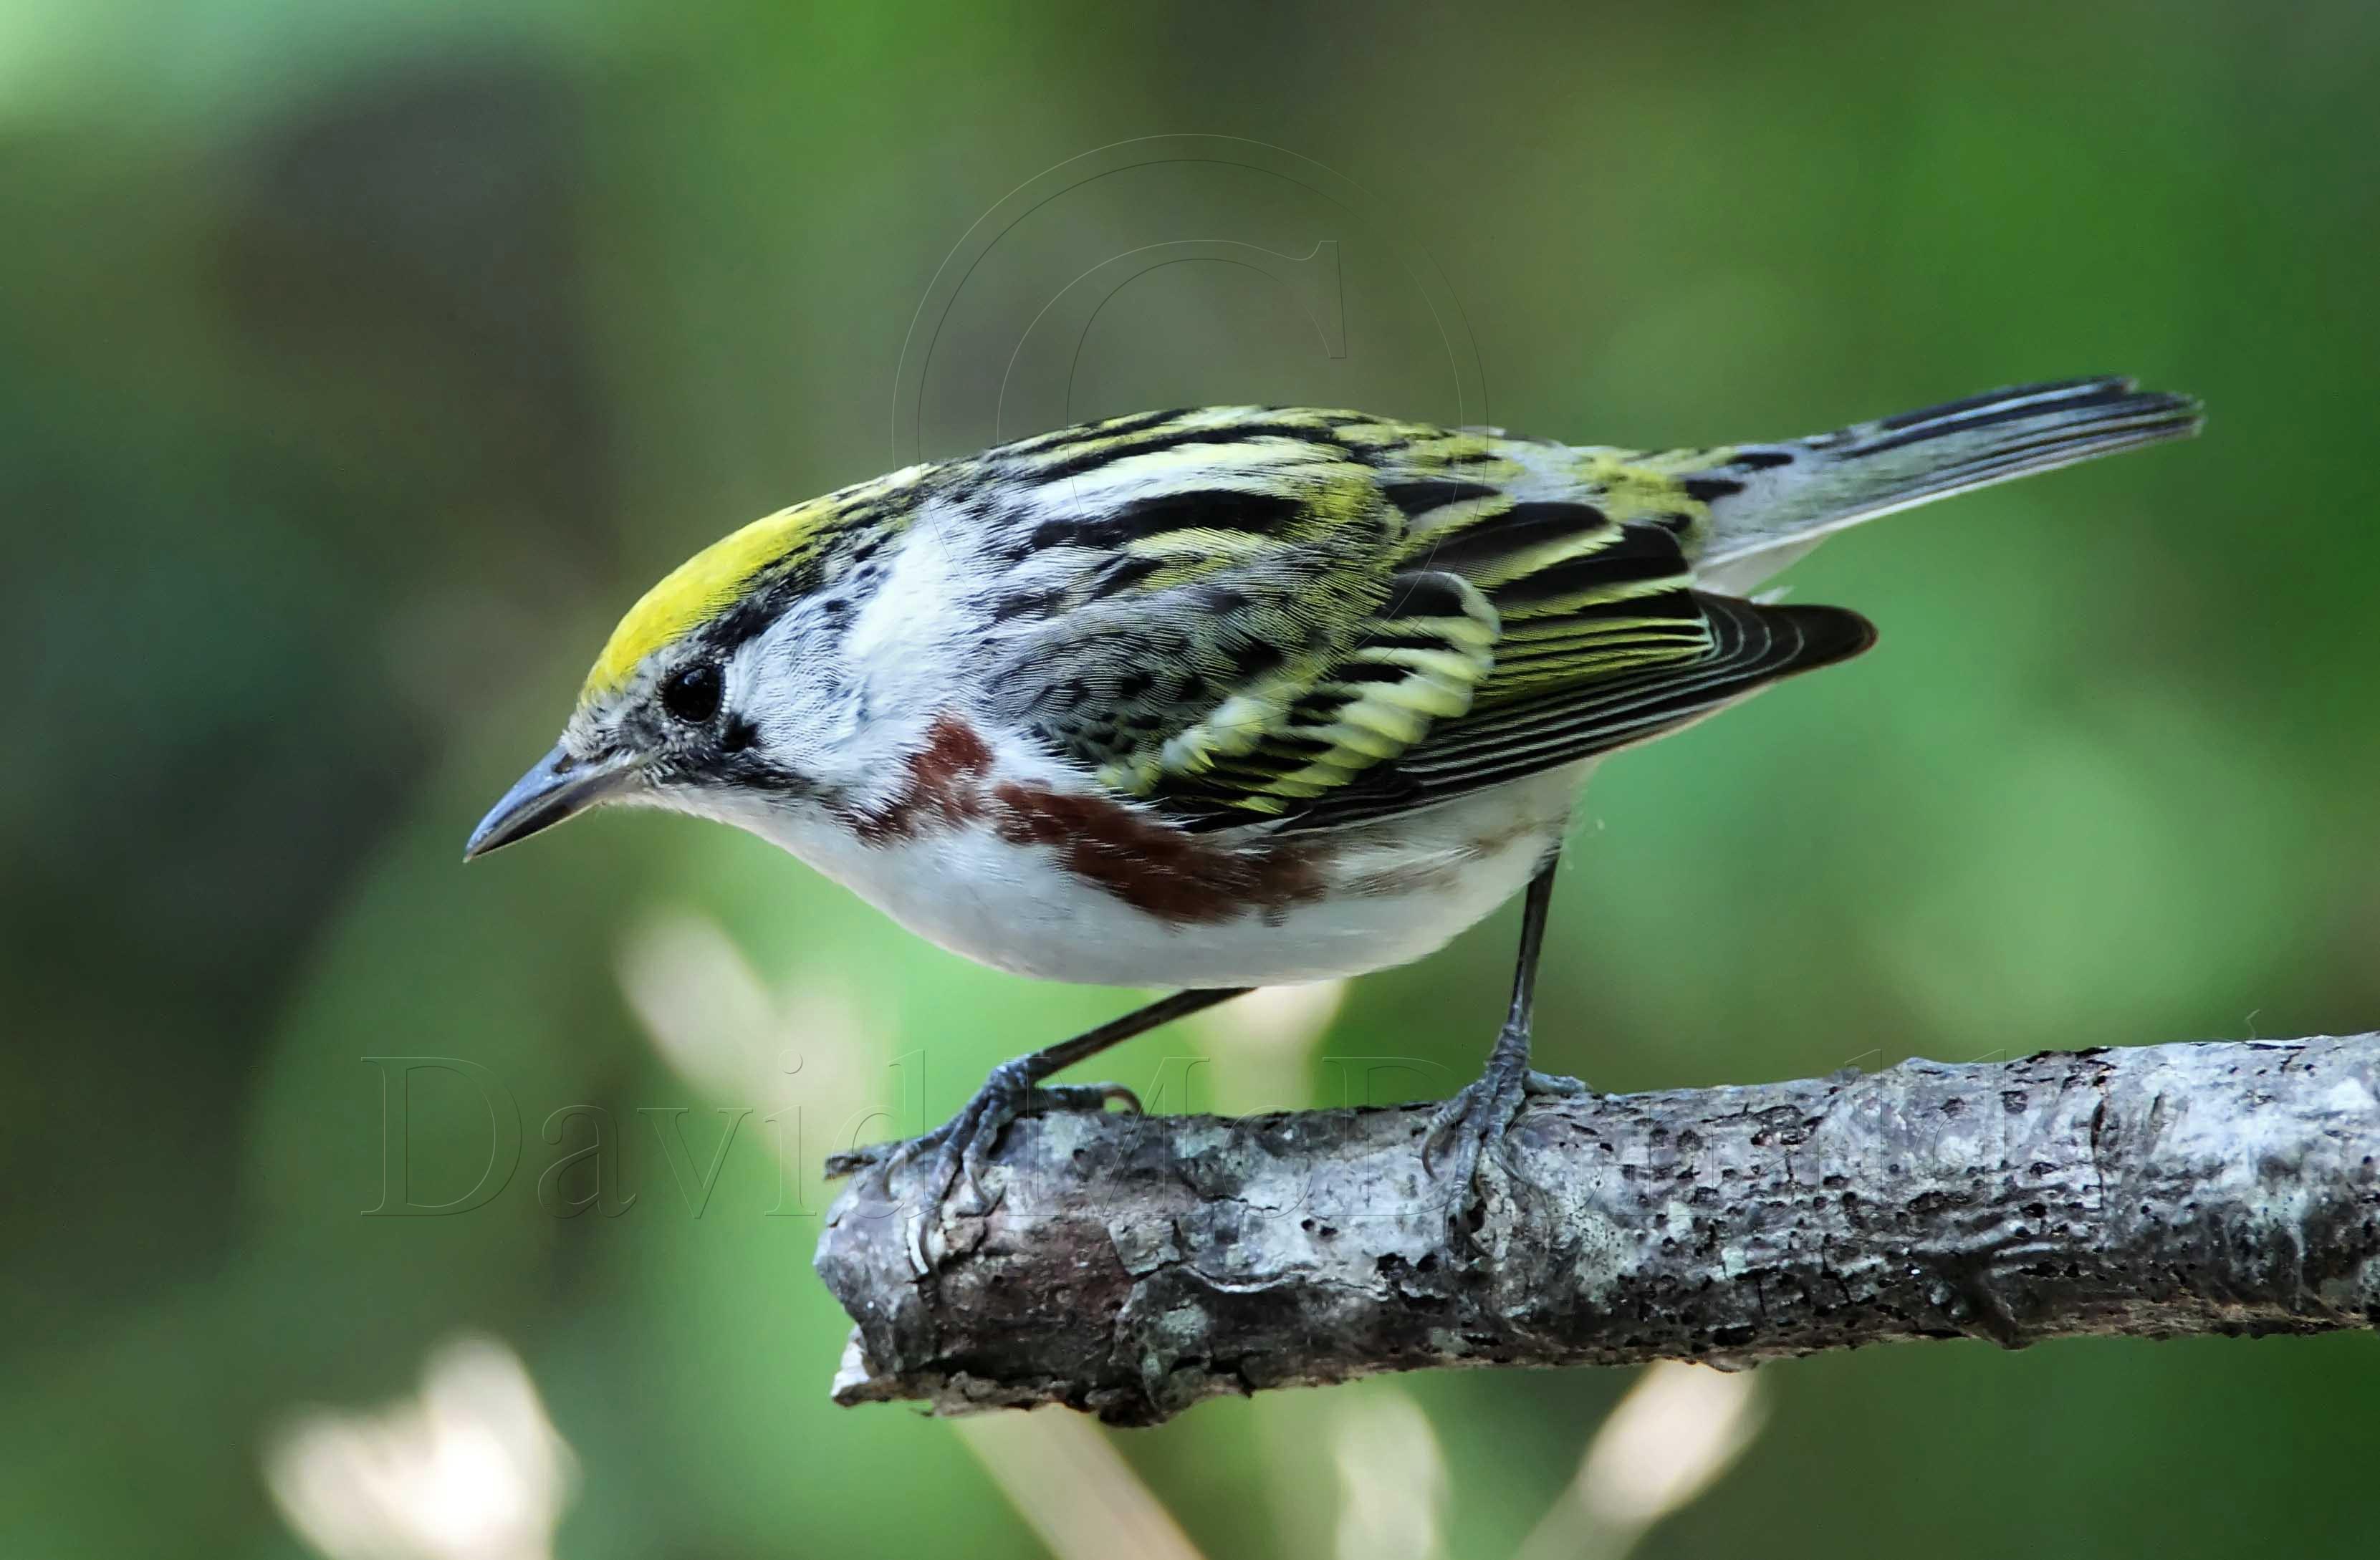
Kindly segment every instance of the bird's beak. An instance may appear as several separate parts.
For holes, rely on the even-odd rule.
[[[465,846],[466,862],[553,826],[609,798],[630,780],[635,772],[632,760],[616,754],[594,759],[578,759],[559,744],[505,792],[478,826]]]

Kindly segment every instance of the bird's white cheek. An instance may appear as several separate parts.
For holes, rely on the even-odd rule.
[[[851,725],[852,716],[836,694],[841,683],[837,669],[812,651],[807,654],[808,640],[794,638],[782,626],[747,647],[735,657],[729,678],[728,700],[738,717],[751,725],[776,758],[789,758],[808,744],[832,741]]]
[[[859,805],[880,802],[905,775],[903,740],[911,729],[911,721],[883,719],[851,687],[813,681],[802,686],[759,691],[744,713],[753,725],[760,753],[771,765]]]

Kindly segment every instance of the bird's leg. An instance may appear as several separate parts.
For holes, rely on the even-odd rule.
[[[893,1168],[932,1152],[936,1157],[925,1181],[926,1200],[910,1237],[912,1262],[921,1275],[931,1269],[925,1248],[925,1231],[938,1224],[944,1206],[962,1176],[976,1189],[977,1213],[986,1212],[978,1174],[1009,1123],[1040,1107],[1100,1110],[1111,1101],[1123,1100],[1137,1112],[1140,1103],[1129,1089],[1114,1083],[1048,1085],[1043,1081],[1058,1070],[1170,1022],[1203,1010],[1253,988],[1189,989],[1158,1000],[1075,1036],[999,1065],[962,1111],[941,1126],[892,1150],[890,1162]],[[827,1164],[830,1175],[848,1174],[874,1161],[880,1155],[865,1150],[835,1156]]]
[[[1511,1006],[1482,1076],[1446,1102],[1436,1114],[1423,1144],[1424,1169],[1435,1177],[1441,1159],[1455,1172],[1448,1178],[1461,1199],[1456,1214],[1467,1212],[1474,1179],[1482,1155],[1500,1143],[1528,1094],[1584,1094],[1587,1087],[1578,1080],[1534,1072],[1529,1066],[1534,991],[1558,861],[1558,855],[1548,859],[1527,887]]]

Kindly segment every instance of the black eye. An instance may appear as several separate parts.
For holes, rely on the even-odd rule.
[[[694,725],[707,722],[718,712],[723,694],[723,679],[719,666],[705,661],[686,667],[671,674],[661,687],[662,706],[675,719]]]

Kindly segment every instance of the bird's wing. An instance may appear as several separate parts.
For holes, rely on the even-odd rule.
[[[1350,414],[1225,408],[1091,425],[992,453],[970,502],[999,511],[986,533],[995,581],[986,600],[994,708],[1117,790],[1177,813],[1253,821],[1283,816],[1414,746],[1437,721],[1464,712],[1491,671],[1496,620],[1482,593],[1458,575],[1407,561],[1410,524],[1361,450],[1338,433],[1366,421]]]
[[[1600,651],[1581,645],[1561,676],[1550,668],[1534,690],[1490,702],[1484,695],[1466,718],[1442,723],[1395,762],[1365,774],[1287,820],[1290,828],[1328,828],[1369,822],[1431,805],[1658,737],[1739,701],[1777,680],[1857,655],[1874,642],[1873,628],[1859,613],[1830,607],[1757,604],[1728,597],[1686,591],[1701,619],[1702,646],[1689,654],[1599,670]]]
[[[1675,476],[1647,466],[1560,498],[1538,498],[1550,447],[1330,413],[1231,408],[1099,424],[1003,451],[988,487],[1011,507],[992,634],[1002,653],[992,684],[1007,713],[1121,792],[1144,800],[1188,827],[1334,828],[1421,807],[1660,734],[1784,675],[1854,653],[1869,641],[1865,621],[1828,608],[1766,608],[1695,591],[1682,539],[1705,512]]]

